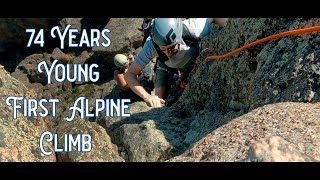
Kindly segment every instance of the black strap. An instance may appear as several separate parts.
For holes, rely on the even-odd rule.
[[[160,47],[154,42],[152,38],[151,38],[153,45],[155,48],[159,56],[159,60],[162,62],[165,62],[169,60],[168,58],[163,51],[161,51]]]
[[[191,35],[191,34],[188,28],[184,25],[183,26],[183,31],[182,38],[185,43],[190,47],[194,47],[195,46],[199,43],[200,39],[198,39]]]

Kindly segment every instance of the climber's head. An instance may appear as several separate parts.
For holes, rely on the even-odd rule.
[[[128,56],[126,56],[122,54],[116,54],[114,58],[114,64],[119,68],[125,68],[129,67],[129,61],[127,57]]]
[[[156,18],[154,21],[152,29],[152,37],[153,41],[157,44],[164,53],[169,56],[175,53],[177,50],[182,38],[183,26],[182,22],[180,18]]]

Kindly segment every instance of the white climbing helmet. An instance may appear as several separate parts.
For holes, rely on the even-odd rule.
[[[129,65],[129,61],[127,57],[128,56],[126,56],[122,54],[116,54],[114,58],[114,64],[118,67],[122,68],[130,66]]]
[[[181,39],[182,38],[183,26],[182,22],[180,18],[156,18],[153,23],[152,32],[152,36],[153,40],[157,45],[166,46],[170,46],[178,43]]]

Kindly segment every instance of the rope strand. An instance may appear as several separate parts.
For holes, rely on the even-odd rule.
[[[314,26],[312,27],[300,29],[291,30],[284,32],[272,35],[259,40],[255,41],[244,46],[234,50],[228,53],[223,55],[207,56],[205,59],[205,61],[212,59],[222,59],[231,56],[236,53],[251,47],[255,45],[260,44],[269,40],[278,38],[287,36],[301,34],[316,31],[320,31],[320,26]]]

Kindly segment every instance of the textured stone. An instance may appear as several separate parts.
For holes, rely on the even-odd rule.
[[[121,126],[113,133],[115,140],[116,144],[121,147],[121,151],[124,157],[127,161],[138,162],[148,162],[163,161],[170,158],[172,156],[171,151],[172,147],[166,139],[162,131],[156,129],[154,121],[150,120],[151,121],[145,121],[140,124],[125,124]]]
[[[305,154],[312,158],[306,160],[314,159],[319,162],[320,158],[320,154],[319,150],[320,144],[320,115],[319,117],[320,104],[318,103],[313,104],[286,102],[267,105],[257,108],[246,114],[233,119],[229,122],[221,126],[210,133],[197,142],[188,150],[181,155],[170,160],[171,161],[227,161],[231,162],[244,160],[248,153],[250,145],[254,144],[270,136],[280,136],[295,146],[295,149],[302,154]],[[297,161],[303,159],[292,159],[282,155],[273,160],[290,161]],[[271,159],[265,158],[266,162]],[[273,147],[270,143],[268,146]]]
[[[296,145],[291,144],[282,138],[278,136],[272,136],[261,140],[251,145],[249,151],[248,150],[248,155],[245,161],[252,162],[309,162],[316,161],[315,159],[297,150],[298,148],[294,146]]]
[[[237,53],[224,59],[203,62],[205,57],[209,55],[222,55],[252,42],[274,34],[298,28],[309,27],[320,23],[320,18],[309,19],[293,18],[231,18],[223,29],[217,32],[217,26],[212,26],[212,34],[203,40],[203,45],[206,50],[201,55],[197,62],[197,70],[195,71],[192,79],[181,98],[175,106],[178,110],[183,111],[192,117],[202,111],[242,111],[247,112],[263,105],[279,102],[291,101],[308,102],[316,102],[320,100],[319,70],[320,54],[319,48],[320,36],[316,35],[320,32],[314,32],[280,38],[268,41]],[[299,92],[299,97],[295,95]]]
[[[6,104],[6,100],[8,96],[22,96],[26,98],[32,98],[35,96],[35,92],[32,90],[28,90],[23,84],[12,77],[8,72],[4,70],[3,66],[0,66],[0,77],[2,84],[0,91],[0,161],[3,162],[49,162],[56,161],[55,155],[47,156],[41,153],[39,146],[39,140],[41,135],[43,131],[50,130],[52,129],[52,122],[44,119],[40,117],[24,117],[20,110],[18,111],[18,115],[17,119],[13,119],[13,107]],[[53,144],[51,143],[44,143],[44,149],[53,149]]]
[[[92,149],[88,152],[81,152],[77,151],[77,147],[73,147],[73,150],[70,152],[61,152],[57,153],[59,161],[66,162],[122,162],[125,160],[119,156],[117,146],[112,143],[110,138],[104,129],[100,126],[95,123],[86,121],[84,120],[76,119],[71,122],[64,121],[60,123],[57,128],[57,132],[59,136],[59,147],[64,147],[63,142],[64,144],[64,134],[73,134],[75,139],[75,135],[82,134],[91,134],[91,143]]]

